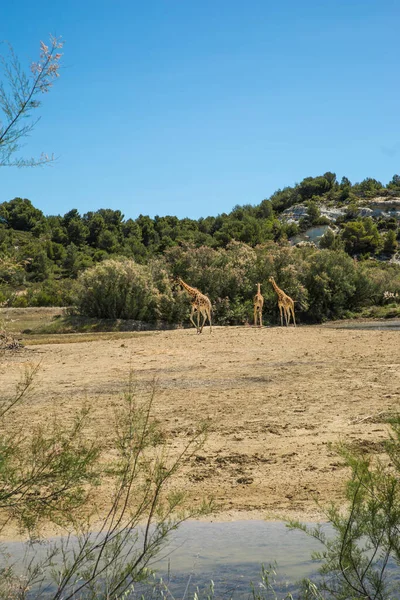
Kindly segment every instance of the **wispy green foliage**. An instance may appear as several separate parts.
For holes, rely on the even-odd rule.
[[[343,444],[336,448],[351,471],[346,490],[347,508],[331,505],[326,512],[327,520],[333,528],[333,533],[327,533],[322,526],[310,527],[298,522],[292,522],[290,527],[302,530],[321,542],[322,551],[314,553],[314,559],[319,560],[321,578],[313,582],[305,582],[304,591],[300,598],[312,598],[331,600],[375,599],[384,600],[398,598],[400,589],[396,571],[400,558],[400,488],[398,475],[400,467],[400,420],[398,416],[394,416],[389,420],[392,426],[392,433],[389,440],[381,444],[385,457],[381,460],[375,460],[367,454],[363,454]],[[313,595],[307,594],[312,586]]]
[[[186,508],[184,492],[172,490],[169,485],[183,463],[199,451],[205,441],[206,427],[201,424],[187,437],[180,451],[173,452],[164,432],[151,414],[156,388],[155,383],[146,390],[137,390],[132,377],[114,415],[114,425],[107,451],[96,441],[88,439],[87,430],[90,413],[86,408],[76,416],[71,425],[64,425],[55,419],[47,418],[46,423],[28,430],[16,431],[39,366],[27,373],[12,396],[0,398],[0,536],[6,525],[19,524],[21,534],[31,539],[27,549],[32,555],[27,561],[14,557],[9,561],[6,553],[0,548],[0,598],[6,600],[46,597],[50,600],[83,600],[120,599],[130,597],[134,583],[146,580],[152,572],[149,566],[164,546],[170,533],[185,519],[208,514],[212,508],[212,501],[200,503],[195,507]],[[66,534],[64,538],[48,539],[41,535],[41,523],[56,524]],[[110,491],[106,507],[96,506],[96,490],[100,484],[107,485]]]

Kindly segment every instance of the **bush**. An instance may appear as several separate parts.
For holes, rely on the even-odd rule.
[[[396,264],[390,263],[378,263],[373,261],[362,262],[362,269],[369,282],[371,287],[370,304],[381,305],[385,302],[385,292],[396,293],[400,295],[400,269]]]
[[[291,522],[290,527],[304,531],[321,542],[323,550],[312,557],[322,563],[320,569],[321,577],[315,582],[306,579],[300,598],[314,598],[318,600],[340,599],[342,600],[371,599],[390,600],[399,597],[398,573],[392,571],[392,577],[389,569],[399,565],[400,557],[400,419],[397,415],[390,420],[393,429],[389,440],[382,442],[386,460],[374,461],[366,454],[358,453],[343,444],[337,449],[351,471],[346,490],[347,508],[332,505],[327,511],[327,519],[333,528],[334,536],[327,536],[320,526],[312,528],[298,522]]]
[[[59,307],[70,306],[73,304],[77,286],[76,282],[73,280],[48,280],[42,284],[29,288],[27,295],[27,305],[35,307],[45,307],[54,306]]]
[[[17,308],[26,308],[28,305],[28,301],[26,296],[22,295],[16,295],[14,299],[12,301],[12,307]]]
[[[172,290],[172,284],[164,263],[156,258],[147,265],[140,265],[131,260],[123,258],[106,260],[89,269],[79,276],[75,305],[78,312],[85,316],[98,318],[117,319],[133,319],[148,322],[154,322],[161,320],[171,323],[179,322],[186,311],[184,297],[180,291],[176,296]]]
[[[203,246],[199,248],[187,245],[172,248],[165,252],[166,268],[171,271],[174,277],[179,276],[191,286],[198,288],[201,292],[208,296],[213,304],[214,316],[218,323],[222,324],[237,323],[245,323],[250,317],[253,311],[248,309],[246,303],[251,302],[256,289],[252,282],[255,277],[256,251],[245,244],[238,242],[232,242],[225,248],[214,249]],[[187,315],[189,304],[186,292],[180,292],[186,306],[185,314]]]
[[[67,426],[64,419],[47,418],[39,425],[16,432],[24,411],[24,401],[28,396],[38,370],[37,365],[27,372],[10,398],[0,394],[0,534],[8,524],[18,525],[20,533],[28,537],[33,558],[8,556],[5,548],[0,548],[0,597],[5,600],[20,600],[30,598],[89,600],[125,599],[134,597],[133,584],[148,579],[152,573],[150,567],[165,545],[169,534],[185,519],[208,514],[212,508],[212,503],[203,503],[197,508],[184,509],[185,497],[182,492],[168,490],[171,480],[186,460],[190,460],[202,447],[205,437],[205,427],[201,426],[187,438],[182,449],[173,455],[165,434],[151,413],[155,392],[154,384],[138,398],[131,381],[114,414],[114,423],[106,451],[101,441],[88,439],[87,430],[90,420],[90,410],[84,407]],[[107,507],[96,506],[96,487],[102,484],[111,486]],[[44,524],[52,524],[67,535],[63,538],[46,539],[41,531]]]
[[[376,253],[382,248],[382,240],[380,236],[376,225],[370,217],[367,218],[349,222],[345,224],[341,236],[344,242],[346,252],[352,255],[357,254]]]
[[[333,318],[340,318],[361,307],[382,302],[384,290],[397,291],[400,287],[400,270],[397,265],[371,261],[357,262],[340,249],[299,248],[271,242],[252,248],[243,243],[233,242],[225,248],[196,247],[188,245],[172,247],[161,257],[151,259],[147,265],[140,265],[129,259],[107,260],[84,272],[79,278],[76,308],[80,314],[96,318],[110,318],[137,319],[149,322],[181,323],[187,320],[190,309],[190,300],[185,292],[171,283],[177,275],[211,299],[214,313],[213,321],[222,325],[252,323],[253,299],[259,282],[264,299],[264,322],[279,322],[276,295],[269,281],[271,274],[281,289],[296,301],[296,311],[301,319],[311,322],[319,322]]]
[[[363,305],[370,299],[373,289],[372,285],[364,271],[343,251],[335,251],[323,250],[313,254],[310,258],[304,280],[308,293],[308,300],[309,306],[307,314],[312,321],[316,322],[330,319],[343,317],[347,311]]]
[[[150,322],[157,320],[161,316],[157,300],[157,291],[155,287],[148,267],[136,264],[133,260],[125,259],[117,260],[111,259],[98,264],[82,273],[78,279],[78,288],[76,306],[79,313],[85,316],[91,317],[115,319],[117,318],[142,320]]]

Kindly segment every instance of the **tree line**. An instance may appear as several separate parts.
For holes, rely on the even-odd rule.
[[[13,254],[20,260],[31,259],[25,270],[27,280],[40,281],[52,274],[58,277],[75,277],[82,270],[113,255],[127,256],[142,264],[147,262],[150,257],[161,254],[166,250],[183,243],[188,243],[196,247],[226,248],[231,241],[243,242],[253,247],[269,241],[282,242],[312,225],[330,223],[326,217],[321,217],[319,204],[332,204],[345,207],[345,215],[339,221],[339,235],[329,233],[322,246],[331,248],[342,247],[348,254],[375,255],[383,251],[390,255],[396,251],[400,233],[399,223],[395,218],[374,220],[357,216],[359,201],[378,196],[400,196],[400,176],[396,174],[386,186],[370,177],[354,185],[344,176],[339,184],[334,173],[326,173],[322,176],[305,178],[300,184],[279,190],[257,205],[235,206],[231,212],[199,219],[179,218],[174,216],[152,217],[140,214],[136,219],[126,219],[120,210],[101,209],[81,215],[76,208],[63,215],[46,216],[27,199],[15,198],[0,204],[0,250],[4,255]],[[297,203],[307,204],[307,215],[301,219],[299,224],[286,222],[279,218],[283,210]]]
[[[68,305],[77,303],[77,289],[82,290],[83,273],[98,266],[96,278],[101,273],[100,264],[108,260],[128,259],[135,264],[128,278],[135,272],[139,287],[154,290],[153,299],[144,310],[138,308],[141,302],[136,293],[136,310],[98,310],[97,316],[140,318],[153,321],[180,322],[184,308],[169,278],[179,275],[211,297],[217,320],[223,323],[243,323],[251,318],[251,306],[256,284],[262,283],[272,322],[275,318],[275,304],[267,277],[274,276],[282,288],[304,306],[302,319],[313,322],[342,316],[363,306],[383,302],[384,291],[396,293],[400,290],[398,265],[387,260],[368,261],[369,258],[389,259],[396,251],[400,234],[399,223],[394,217],[377,219],[358,217],[359,202],[378,195],[390,198],[400,194],[400,177],[395,175],[386,187],[372,178],[353,185],[344,177],[339,184],[334,173],[327,173],[321,177],[307,178],[295,186],[278,191],[257,205],[236,206],[230,213],[197,219],[140,215],[135,219],[126,219],[120,210],[102,209],[81,215],[76,208],[63,215],[46,216],[27,199],[15,198],[0,205],[0,302],[15,306],[34,305]],[[297,248],[290,245],[287,239],[309,226],[330,223],[320,212],[320,205],[342,206],[344,214],[323,237],[319,247]],[[281,218],[281,212],[299,202],[307,205],[307,213],[297,224]],[[26,296],[15,295],[15,290],[27,289]]]

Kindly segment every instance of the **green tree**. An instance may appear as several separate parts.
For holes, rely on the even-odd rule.
[[[259,218],[267,219],[271,219],[273,216],[273,209],[271,201],[269,199],[265,199],[256,207],[255,211],[255,215]]]
[[[396,252],[398,247],[398,243],[396,237],[396,232],[392,229],[385,234],[384,241],[383,249],[384,253],[391,255],[392,255]]]
[[[122,223],[122,231],[124,238],[133,237],[137,239],[139,242],[141,239],[141,230],[139,224],[135,221],[131,219],[129,219]]]
[[[301,194],[300,196],[298,185],[296,188],[286,187],[281,190],[277,190],[270,198],[271,203],[274,211],[279,213],[302,200]]]
[[[339,187],[338,199],[340,202],[347,203],[351,200],[351,195],[352,185],[350,181],[347,177],[343,177],[341,180]]]
[[[346,311],[355,309],[368,301],[371,293],[371,285],[366,274],[356,266],[353,260],[344,251],[321,250],[310,255],[305,267],[306,271],[302,279],[308,293],[308,305],[307,316],[314,321],[322,321],[328,319],[342,317]]]
[[[98,238],[97,245],[101,250],[104,250],[109,253],[115,253],[118,248],[118,241],[114,233],[108,230],[103,230],[100,234]]]
[[[395,174],[391,180],[387,185],[387,189],[388,189],[400,192],[400,175],[396,174]]]
[[[46,221],[43,212],[33,206],[29,199],[15,198],[12,200],[0,204],[0,214],[4,222],[12,229],[22,231],[31,231],[36,227],[41,226],[45,231],[46,227]]]
[[[80,214],[78,210],[74,208],[67,212],[62,219],[62,225],[66,228],[67,228],[71,220],[81,220],[81,218]]]
[[[368,198],[376,196],[382,192],[383,187],[382,183],[377,180],[373,178],[366,178],[360,183],[355,185],[354,188],[357,191],[363,196]]]
[[[66,250],[66,254],[63,263],[63,267],[67,276],[75,278],[78,274],[80,268],[79,253],[77,246],[72,243],[67,246]]]
[[[83,218],[88,230],[87,242],[92,246],[97,247],[99,237],[106,228],[106,224],[104,219],[102,215],[97,212],[90,212],[85,214]]]
[[[331,188],[333,188],[337,185],[337,181],[336,174],[332,172],[325,172],[323,176],[328,182]]]
[[[318,222],[321,217],[321,212],[315,200],[313,199],[314,200],[310,200],[307,204],[307,217],[310,224],[310,225],[314,225],[318,223]]]
[[[159,236],[154,227],[153,220],[147,216],[140,215],[136,221],[140,228],[141,232],[142,242],[146,247],[155,246],[159,243]]]
[[[116,233],[120,232],[124,216],[120,210],[106,209],[99,209],[96,213],[103,218],[106,228]]]
[[[28,260],[25,268],[30,280],[37,281],[43,281],[53,272],[53,265],[46,252],[46,248],[41,245],[30,245],[25,248],[23,254],[24,258]]]
[[[382,241],[377,228],[371,217],[367,217],[367,218],[349,222],[345,224],[341,234],[341,236],[344,242],[346,252],[352,255],[356,254],[375,253],[379,251],[382,246]]]
[[[77,218],[73,218],[68,222],[67,229],[67,233],[70,243],[73,243],[78,246],[82,246],[86,241],[89,234],[89,230],[82,220],[83,219]]]
[[[342,249],[343,245],[341,241],[340,236],[336,235],[332,229],[328,228],[326,232],[319,241],[319,245],[321,249],[326,249],[335,250]]]
[[[68,239],[67,235],[66,230],[63,223],[63,218],[60,216],[47,216],[47,222],[50,229],[52,242],[53,241],[60,244],[67,245],[68,243]]]
[[[325,176],[315,177],[316,178],[310,177],[306,178],[299,184],[298,189],[300,195],[303,201],[311,199],[314,196],[322,196],[331,189],[332,185],[332,179],[327,179]]]

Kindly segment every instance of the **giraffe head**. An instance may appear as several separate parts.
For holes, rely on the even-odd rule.
[[[272,276],[270,276],[268,280],[269,282],[274,283],[275,283],[274,277]]]
[[[171,286],[172,289],[175,290],[181,289],[180,280],[179,276],[175,275],[171,275],[170,274],[169,279]]]

